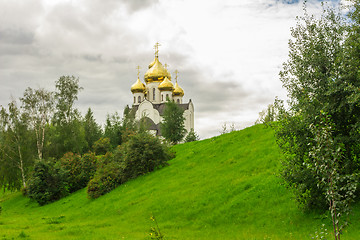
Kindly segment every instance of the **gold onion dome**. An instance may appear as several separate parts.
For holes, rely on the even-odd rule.
[[[141,82],[139,78],[138,78],[136,82],[137,83],[134,83],[131,87],[131,92],[134,93],[138,92],[139,93],[144,93],[146,89],[145,90],[145,85]]]
[[[184,92],[182,88],[178,85],[177,81],[176,80],[175,87],[173,93],[174,96],[184,96]]]
[[[165,77],[165,78],[162,82],[158,87],[159,90],[162,91],[173,91],[174,89],[174,87],[172,83],[168,78],[169,77]]]
[[[149,66],[150,67],[144,76],[146,82],[158,81],[162,81],[165,77],[169,77],[167,78],[171,79],[171,77],[169,73],[160,62],[156,56],[154,60]]]

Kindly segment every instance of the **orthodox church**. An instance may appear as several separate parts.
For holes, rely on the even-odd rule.
[[[140,81],[139,72],[140,67],[138,65],[138,79],[131,87],[131,91],[133,95],[133,103],[131,111],[135,116],[136,121],[144,117],[149,125],[149,129],[154,135],[161,136],[160,124],[163,119],[163,113],[166,106],[165,104],[167,100],[174,101],[184,110],[185,128],[189,133],[194,127],[194,107],[191,98],[188,103],[183,103],[184,90],[178,85],[178,70],[175,71],[175,86],[172,82],[172,78],[170,72],[162,64],[159,60],[158,51],[159,43],[155,43],[155,58],[149,65],[144,77],[145,84]]]

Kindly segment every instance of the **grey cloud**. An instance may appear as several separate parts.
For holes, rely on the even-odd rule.
[[[134,12],[150,7],[150,6],[159,2],[158,0],[132,0],[130,1],[123,1],[125,4],[129,12]]]
[[[24,29],[14,28],[9,28],[1,30],[0,31],[0,44],[6,43],[23,45],[30,44],[32,44],[34,40],[34,32],[31,32]]]

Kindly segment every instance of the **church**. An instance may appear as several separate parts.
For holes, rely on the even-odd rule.
[[[172,78],[170,73],[166,67],[168,65],[163,66],[159,59],[158,51],[159,43],[155,43],[155,58],[149,65],[144,77],[145,84],[139,79],[139,71],[140,67],[138,65],[138,79],[131,87],[131,91],[133,95],[133,103],[131,111],[135,115],[135,119],[138,120],[145,118],[149,126],[150,132],[157,136],[161,136],[160,124],[162,120],[163,113],[166,106],[165,104],[168,100],[173,101],[179,105],[184,111],[184,116],[185,120],[184,125],[187,132],[194,128],[194,107],[191,98],[188,103],[183,103],[184,91],[178,84],[178,70],[175,71],[175,86],[172,82]]]

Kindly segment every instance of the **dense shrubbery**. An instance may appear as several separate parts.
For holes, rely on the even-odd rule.
[[[138,176],[151,172],[160,167],[167,165],[167,161],[175,156],[170,152],[168,147],[162,144],[159,139],[145,132],[142,132],[131,137],[127,142],[120,146],[115,151],[113,156],[108,154],[99,159],[99,166],[95,175],[88,185],[88,196],[91,198],[96,198],[112,190],[119,185]]]
[[[87,184],[92,177],[93,177],[96,170],[96,157],[94,153],[90,153],[84,154],[82,158],[80,155],[69,152],[64,155],[59,161],[61,167],[67,174],[67,183],[68,189],[70,193],[74,192],[87,186]]]
[[[110,138],[104,138],[102,137],[93,144],[93,149],[97,156],[98,155],[103,155],[112,150],[110,149],[112,148]]]
[[[34,165],[34,170],[31,175],[28,181],[25,193],[32,199],[36,201],[41,205],[51,202],[55,201],[65,196],[69,193],[67,186],[67,179],[66,172],[57,165],[50,161],[39,161]]]

